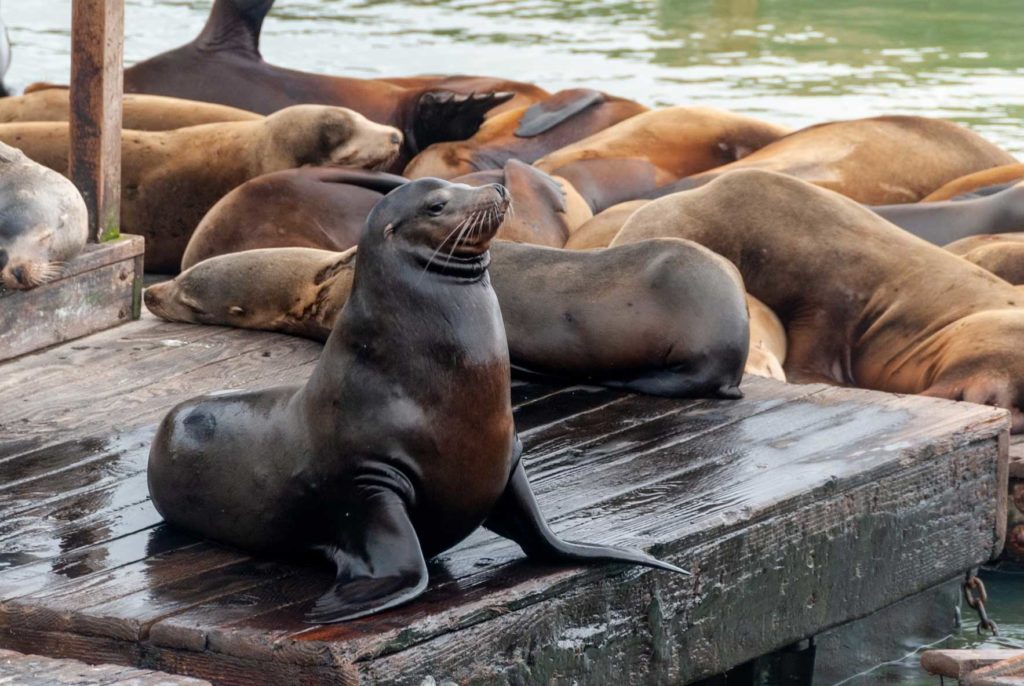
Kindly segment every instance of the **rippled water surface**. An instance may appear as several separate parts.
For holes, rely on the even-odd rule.
[[[698,103],[730,108],[797,127],[824,120],[896,112],[941,116],[966,123],[1017,154],[1024,153],[1024,3],[1019,0],[654,0],[631,2],[608,0],[425,0],[400,2],[392,0],[279,0],[264,27],[263,55],[284,66],[329,73],[368,76],[461,71],[503,76],[535,82],[550,89],[588,85],[654,105]],[[2,9],[16,50],[9,81],[19,87],[36,80],[67,81],[70,0],[6,0]],[[132,62],[189,40],[204,22],[210,2],[126,0],[126,61]]]
[[[587,85],[653,105],[702,103],[757,115],[796,127],[824,120],[897,112],[944,117],[968,124],[1024,159],[1024,0],[673,0],[625,2],[610,0],[447,0],[398,2],[393,0],[279,0],[264,26],[263,54],[269,61],[292,68],[365,77],[422,73],[459,72],[499,75],[538,83],[550,90]],[[71,0],[4,0],[1,12],[9,27],[15,56],[7,81],[18,89],[36,80],[67,82]],[[126,61],[130,63],[190,40],[205,21],[210,2],[126,0]],[[1024,642],[1024,596],[1018,589],[1023,577],[993,581],[993,594],[1002,597],[994,613],[1011,640]],[[935,684],[907,660],[850,683]],[[968,630],[950,644],[975,643]]]

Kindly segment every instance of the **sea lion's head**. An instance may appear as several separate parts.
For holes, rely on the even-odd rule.
[[[83,199],[71,182],[55,172],[29,161],[21,152],[4,145],[0,150],[0,264],[0,287],[23,290],[33,288],[53,280],[61,275],[65,262],[81,250],[86,241],[88,229],[87,210]]]
[[[317,105],[299,105],[286,108],[268,116],[262,123],[268,133],[263,159],[264,173],[303,166],[343,166],[377,170],[386,168],[397,158],[403,141],[402,133],[393,127],[375,123],[358,113],[346,108]]]
[[[406,252],[427,268],[443,270],[456,261],[477,259],[486,253],[511,204],[509,192],[500,183],[476,187],[452,183],[439,179],[427,178],[413,181],[390,192],[370,213],[359,246],[361,255],[387,250]]]
[[[921,394],[1004,408],[1010,410],[1013,434],[1024,432],[1024,348],[1019,344],[1024,338],[1024,309],[1005,309],[979,312],[958,320],[936,335],[939,343],[932,366],[928,370],[928,386]]]

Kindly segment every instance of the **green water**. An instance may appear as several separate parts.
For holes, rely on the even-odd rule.
[[[538,83],[550,90],[588,85],[652,105],[701,104],[736,110],[797,127],[825,120],[898,112],[944,117],[964,123],[1024,158],[1024,0],[673,0],[625,2],[610,0],[432,0],[399,2],[392,0],[279,0],[264,27],[263,53],[268,60],[288,67],[363,77],[451,72],[498,75]],[[18,88],[36,80],[68,81],[70,0],[9,0],[1,5],[15,51],[7,82]],[[126,59],[128,64],[191,39],[205,20],[209,1],[126,0]],[[1008,640],[1024,642],[1024,599],[1017,576],[995,575],[989,579],[994,615]],[[912,658],[849,683],[935,684],[938,680],[922,676]],[[974,644],[979,639],[967,629],[947,645]]]

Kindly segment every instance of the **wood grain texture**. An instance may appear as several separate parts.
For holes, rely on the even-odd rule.
[[[127,236],[119,240],[101,244],[90,244],[77,256],[68,262],[63,274],[59,279],[27,291],[0,291],[0,362],[59,343],[82,337],[126,322],[138,316],[137,301],[143,273],[137,264],[143,252],[143,238],[134,236]]]
[[[33,655],[27,655],[0,649],[0,682],[22,686],[52,686],[57,683],[66,686],[210,686],[209,682],[170,674],[115,665],[88,665],[78,661],[57,659]]]
[[[982,406],[813,385],[787,385],[760,379],[745,382],[743,401],[681,400],[635,396],[598,388],[516,383],[512,392],[528,473],[552,527],[565,538],[640,547],[694,572],[691,578],[620,566],[569,568],[528,563],[514,544],[481,530],[431,563],[431,587],[417,602],[363,620],[332,626],[305,625],[302,614],[331,581],[331,569],[324,562],[259,558],[204,542],[162,524],[147,497],[145,465],[155,425],[172,405],[196,394],[227,387],[259,387],[305,380],[321,349],[312,342],[272,334],[165,323],[146,316],[138,322],[0,365],[0,396],[17,398],[0,408],[0,644],[60,656],[152,667],[209,679],[219,684],[423,682],[546,684],[567,677],[578,683],[686,683],[885,607],[987,560],[1000,547],[999,494],[1006,494],[1006,413]]]

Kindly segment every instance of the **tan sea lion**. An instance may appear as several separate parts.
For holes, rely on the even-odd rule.
[[[945,249],[986,270],[1014,285],[1024,285],[1024,231],[1015,233],[991,234],[973,236],[959,240],[945,246]]]
[[[786,381],[784,368],[787,346],[785,329],[777,315],[761,301],[748,294],[747,299],[750,321],[750,349],[745,368],[745,373]]]
[[[245,250],[275,247],[306,247],[340,251],[354,246],[370,210],[385,194],[409,181],[403,177],[384,173],[342,169],[297,169],[261,176],[240,185],[218,201],[200,221],[183,254],[181,268],[186,269],[209,257]],[[457,178],[457,182],[475,186],[499,183],[505,185],[513,200],[513,211],[507,214],[498,232],[501,239],[561,247],[570,233],[591,216],[589,208],[570,185],[515,160],[510,160],[503,170],[476,173]]]
[[[430,176],[449,179],[474,172],[502,168],[509,159],[531,163],[549,153],[638,114],[648,111],[647,107],[635,102],[590,89],[573,89],[560,91],[532,105],[490,116],[473,136],[463,141],[436,143],[420,153],[406,166],[404,174],[412,179]]]
[[[292,554],[322,549],[337,568],[336,582],[316,602],[306,619],[318,623],[346,621],[393,607],[419,596],[428,586],[427,561],[483,526],[518,543],[531,558],[560,563],[628,562],[683,573],[679,568],[638,552],[607,546],[565,542],[552,533],[538,508],[524,470],[511,405],[509,356],[498,305],[487,276],[488,248],[508,206],[508,196],[500,186],[474,188],[426,178],[395,189],[373,210],[359,243],[360,258],[347,304],[337,317],[318,363],[306,384],[251,391],[222,392],[193,399],[174,407],[160,425],[149,455],[148,482],[153,505],[168,522],[223,543],[255,551]]]
[[[121,230],[146,236],[145,262],[147,271],[177,273],[185,246],[200,220],[217,200],[242,183],[261,174],[308,165],[329,165],[380,168],[388,165],[398,153],[402,135],[396,129],[374,123],[355,112],[341,108],[309,105],[292,107],[258,120],[215,123],[167,131],[122,131],[122,177]],[[68,169],[68,124],[62,122],[0,124],[0,140],[22,148],[31,159],[62,173]]]
[[[587,249],[608,247],[625,222],[635,211],[649,202],[648,200],[632,200],[614,205],[595,215],[571,234],[564,247],[568,249],[583,250]]]
[[[737,161],[660,188],[646,196],[653,198],[697,187],[732,170],[759,169],[784,173],[832,190],[865,204],[876,205],[916,202],[943,184],[966,174],[1016,162],[1013,156],[964,127],[945,120],[914,116],[882,116],[869,118],[819,124],[794,132]]]
[[[762,170],[744,170],[722,175],[701,188],[665,197],[638,210],[626,223],[611,246],[667,235],[696,241],[732,261],[741,271],[748,291],[771,308],[785,325],[788,342],[785,370],[791,381],[813,380],[893,392],[923,394],[998,406],[1011,410],[1014,432],[1024,430],[1024,302],[1019,289],[950,253],[906,233],[854,201],[790,176]]]
[[[57,278],[61,273],[64,263],[82,250],[88,237],[88,217],[84,200],[75,186],[61,175],[31,160],[16,148],[0,143],[0,289],[30,289]]]
[[[549,173],[565,177],[587,199],[595,213],[621,202],[634,199],[681,178],[738,160],[787,134],[789,129],[743,115],[705,107],[671,107],[642,113],[549,154],[535,162],[535,166]]]
[[[152,95],[126,94],[123,99],[122,128],[135,130],[160,131],[210,123],[262,119],[262,115],[236,108],[202,102]],[[65,122],[69,120],[69,91],[65,88],[53,88],[19,96],[0,98],[0,123],[23,122]]]
[[[951,200],[959,196],[976,197],[978,191],[993,188],[1001,189],[1007,185],[1015,184],[1024,179],[1024,164],[1017,163],[999,166],[963,176],[949,182],[925,196],[920,202],[931,202]]]
[[[675,240],[660,240],[613,249],[577,252],[499,241],[492,243],[490,273],[501,310],[513,363],[523,370],[661,395],[737,397],[750,339],[747,308],[739,276],[724,259],[692,243]],[[337,253],[295,248],[247,251],[215,257],[189,268],[174,280],[149,287],[144,295],[148,309],[168,320],[271,330],[324,340],[350,293],[357,257],[353,252]]]

